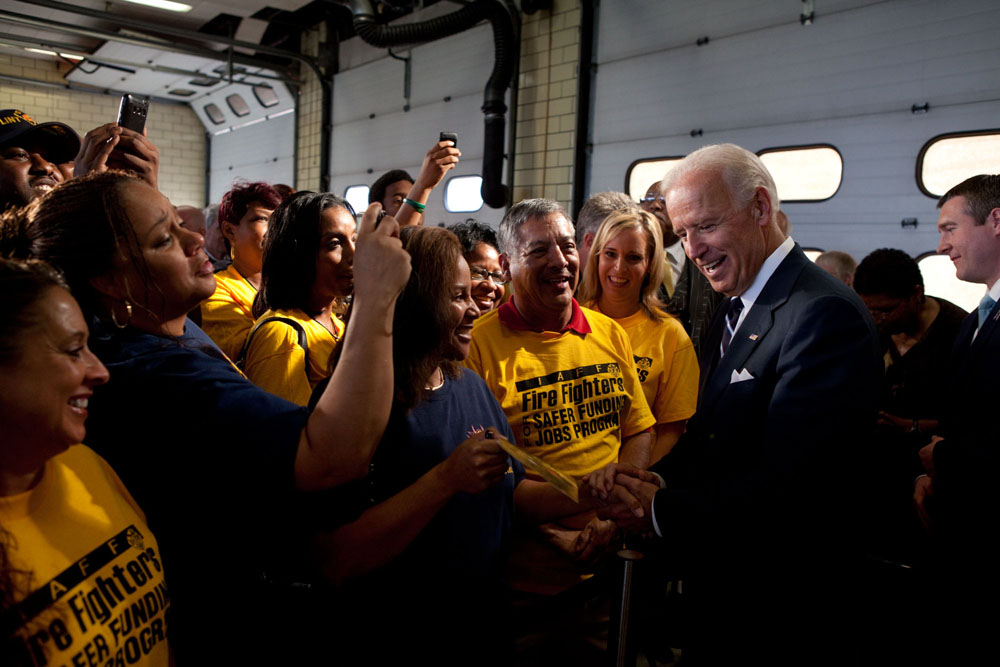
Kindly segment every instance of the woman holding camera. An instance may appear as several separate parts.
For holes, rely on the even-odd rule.
[[[388,217],[375,229],[379,206],[371,206],[362,220],[354,266],[358,309],[350,327],[356,334],[343,346],[341,362],[313,413],[256,388],[185,315],[215,291],[215,279],[200,235],[184,229],[167,199],[144,183],[119,171],[70,180],[41,199],[28,215],[27,244],[32,254],[61,268],[90,322],[94,349],[114,379],[94,393],[88,441],[115,467],[146,511],[159,536],[170,577],[173,614],[171,623],[178,653],[197,663],[214,664],[289,655],[281,629],[295,627],[268,575],[271,555],[284,552],[285,498],[296,489],[315,490],[329,488],[364,475],[385,426],[392,398],[392,307],[409,274],[409,258],[400,245],[394,220]]]
[[[502,409],[482,379],[459,363],[468,356],[472,325],[479,312],[472,295],[470,271],[455,234],[441,228],[407,227],[400,234],[414,270],[394,310],[394,406],[367,478],[342,487],[315,525],[324,529],[316,540],[319,567],[327,581],[339,587],[331,601],[343,614],[329,625],[340,628],[359,648],[359,655],[343,654],[346,664],[373,660],[371,646],[379,644],[377,664],[396,664],[412,655],[413,647],[433,636],[447,635],[447,642],[434,642],[431,659],[438,665],[503,664],[509,657],[509,610],[504,589],[504,571],[515,506],[523,521],[547,521],[579,512],[581,507],[546,483],[525,479],[521,464],[509,458],[493,438],[515,440]],[[396,640],[388,646],[378,639],[390,628]]]

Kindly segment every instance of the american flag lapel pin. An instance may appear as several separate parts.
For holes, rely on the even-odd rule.
[[[758,334],[754,333],[749,335],[749,340],[754,341],[756,341],[758,338]]]

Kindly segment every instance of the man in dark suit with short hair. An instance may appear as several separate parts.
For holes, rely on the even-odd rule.
[[[689,664],[733,664],[756,661],[753,650],[759,645],[768,664],[850,664],[845,594],[851,545],[845,473],[856,459],[845,453],[874,422],[881,364],[874,324],[859,297],[807,259],[791,238],[784,237],[775,220],[779,202],[773,180],[757,156],[733,144],[706,147],[688,156],[665,178],[666,207],[674,230],[683,241],[687,255],[716,290],[730,297],[718,310],[705,340],[699,408],[677,446],[655,468],[663,479],[616,464],[592,476],[595,485],[627,487],[643,504],[646,515],[632,524],[660,535],[670,563],[684,579],[692,632],[683,654]],[[630,523],[627,511],[608,510],[620,523]]]
[[[999,615],[995,607],[1000,590],[996,529],[1000,508],[997,489],[998,465],[1000,461],[1000,432],[996,418],[1000,380],[1000,185],[1000,175],[977,175],[957,185],[940,198],[938,228],[941,235],[938,252],[951,257],[959,280],[984,284],[987,290],[978,308],[965,319],[956,339],[952,360],[952,374],[938,434],[919,452],[926,474],[916,479],[914,499],[922,519],[931,529],[935,555],[932,571],[929,611],[936,616],[931,636],[940,656],[955,664],[972,664],[991,651]]]

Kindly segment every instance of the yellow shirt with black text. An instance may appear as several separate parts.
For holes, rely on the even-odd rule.
[[[649,409],[636,372],[631,345],[623,329],[611,319],[597,312],[583,308],[582,313],[590,327],[590,333],[517,330],[504,326],[496,309],[480,317],[474,324],[470,354],[464,363],[485,380],[506,414],[520,446],[571,476],[580,477],[617,460],[622,440],[648,429],[656,422]]]
[[[696,411],[700,370],[691,340],[679,320],[667,314],[660,322],[655,322],[641,310],[633,315],[615,320],[626,332],[632,345],[636,368],[644,393],[658,424],[662,424],[689,419]],[[653,451],[653,461],[667,453]]]
[[[15,605],[0,612],[0,665],[57,665],[120,664],[167,667],[169,660],[165,614],[170,604],[158,545],[137,505],[110,466],[87,446],[76,445],[46,461],[40,481],[26,493],[0,498],[0,525],[10,535],[6,547],[15,584]]]

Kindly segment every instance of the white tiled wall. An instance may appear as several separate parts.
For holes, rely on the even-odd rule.
[[[203,125],[187,105],[159,103],[153,101],[150,107],[147,125],[148,137],[158,147],[160,159],[159,188],[175,205],[205,206],[206,169],[205,164],[205,134]],[[40,86],[0,78],[0,108],[18,108],[38,122],[59,121],[71,126],[82,136],[89,130],[116,119],[120,96]],[[30,58],[0,51],[0,74],[43,82],[65,84],[59,65],[50,58]]]

